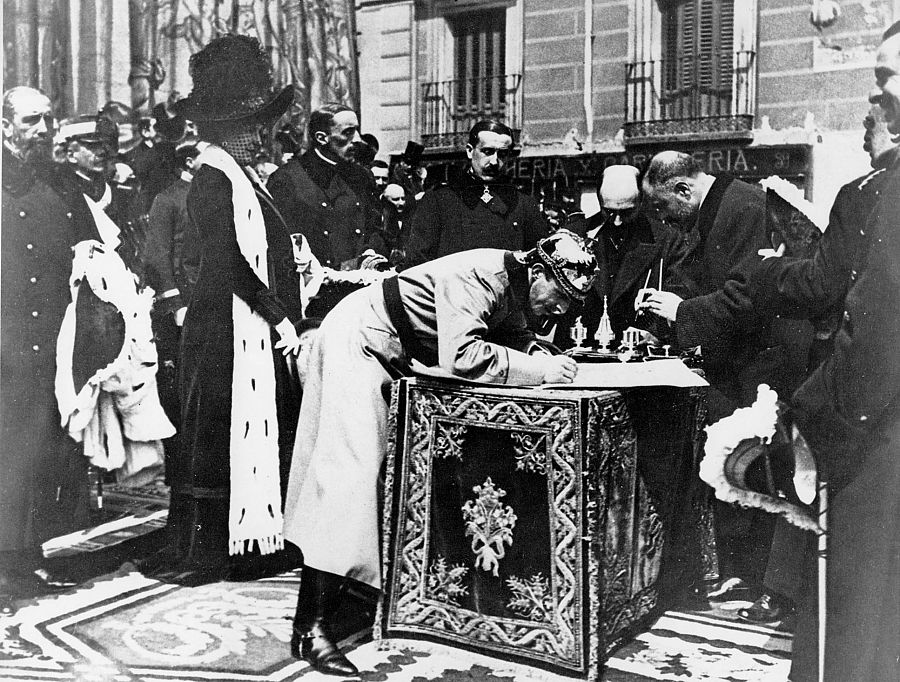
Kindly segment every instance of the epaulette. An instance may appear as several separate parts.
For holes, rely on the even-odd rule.
[[[868,183],[881,173],[885,172],[885,168],[881,168],[874,170],[862,178],[857,187],[858,190],[862,190]]]

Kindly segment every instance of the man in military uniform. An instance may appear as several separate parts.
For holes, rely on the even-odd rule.
[[[818,670],[817,642],[821,621],[816,618],[816,579],[812,566],[807,565],[793,647],[791,677],[794,681],[900,680],[900,494],[900,364],[897,360],[900,345],[900,167],[896,162],[886,171],[876,204],[866,219],[857,215],[848,224],[860,240],[846,274],[850,283],[845,297],[841,325],[834,338],[834,351],[790,398],[790,415],[813,451],[820,478],[828,482],[825,622],[823,671]],[[875,58],[875,85],[868,99],[882,108],[889,133],[900,136],[900,21],[886,31]]]
[[[307,132],[312,147],[299,158],[295,157],[270,176],[267,188],[292,233],[303,233],[313,253],[322,265],[337,270],[357,269],[361,257],[368,247],[368,240],[377,231],[378,208],[373,205],[373,179],[365,168],[353,162],[355,149],[362,144],[357,114],[348,107],[337,104],[326,104],[311,113]]]
[[[550,232],[549,225],[534,200],[504,180],[504,170],[512,152],[513,142],[512,130],[501,123],[491,120],[483,120],[476,123],[469,132],[467,148],[469,168],[450,183],[426,192],[418,202],[407,246],[406,268],[460,251],[477,248],[492,248],[508,250],[528,250]]]
[[[865,242],[865,231],[861,227],[877,204],[890,169],[897,164],[899,149],[887,127],[882,109],[876,104],[865,118],[864,149],[870,154],[873,170],[843,186],[837,194],[831,210],[829,224],[815,252],[810,259],[787,258],[769,258],[757,269],[752,281],[752,297],[755,306],[771,310],[786,316],[815,319],[816,337],[811,348],[809,366],[811,372],[831,355],[836,334],[841,322],[847,290],[859,274],[854,265]],[[816,538],[779,518],[776,522],[770,557],[764,580],[764,592],[752,605],[737,612],[740,618],[751,622],[774,622],[789,614],[797,599],[800,582],[807,562],[812,561]]]
[[[83,195],[104,242],[115,246],[116,250],[130,270],[139,276],[143,274],[142,259],[148,219],[143,211],[139,185],[127,182],[121,183],[114,181],[116,156],[118,152],[118,125],[104,114],[79,116],[61,122],[59,136],[64,140],[66,160],[71,173],[64,175],[59,187],[68,197]]]
[[[67,305],[72,301],[69,286],[75,242],[97,237],[86,206],[69,203],[51,187],[51,144],[55,126],[48,97],[29,87],[15,87],[4,93],[2,112],[3,147],[2,240],[0,323],[2,327],[2,431],[0,460],[0,596],[36,592],[59,583],[51,575],[40,548],[42,542],[89,524],[89,494],[86,459],[81,455],[80,448],[62,429],[54,390],[57,338]],[[39,582],[36,569],[46,582]]]

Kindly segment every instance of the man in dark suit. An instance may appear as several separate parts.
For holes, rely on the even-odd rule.
[[[603,313],[604,297],[613,330],[618,340],[627,327],[639,326],[665,341],[669,330],[668,325],[657,316],[647,314],[638,316],[634,299],[649,280],[658,286],[661,266],[663,290],[675,292],[686,299],[691,293],[690,284],[683,272],[684,261],[690,254],[683,237],[676,229],[657,221],[651,222],[640,208],[640,194],[637,181],[639,169],[628,165],[613,165],[604,170],[598,193],[602,210],[588,218],[574,219],[566,227],[587,240],[597,260],[599,271],[593,287],[582,306],[570,310],[558,324],[554,341],[561,349],[573,346],[569,331],[580,314],[590,340],[596,331]]]
[[[322,265],[336,270],[356,269],[377,233],[379,207],[374,206],[371,174],[362,166],[353,162],[356,149],[362,144],[357,114],[348,107],[338,104],[326,104],[311,113],[307,132],[312,147],[301,156],[293,158],[269,177],[267,187],[292,234],[301,233],[305,236],[313,253]],[[375,265],[370,259],[366,265]],[[385,264],[386,257],[379,260]]]
[[[766,197],[762,189],[728,176],[714,177],[702,171],[690,154],[666,150],[653,156],[643,180],[643,189],[649,204],[661,219],[677,224],[686,234],[693,253],[686,265],[686,273],[697,287],[698,295],[686,299],[671,291],[652,291],[640,307],[667,319],[672,325],[679,348],[701,347],[705,372],[709,383],[709,418],[711,423],[733,412],[738,407],[753,403],[759,383],[766,383],[785,396],[801,381],[804,368],[791,365],[789,349],[778,343],[772,330],[772,315],[753,306],[749,290],[751,276],[759,261],[758,251],[769,246],[766,228]],[[711,599],[733,598],[762,582],[771,536],[772,520],[759,511],[745,511],[717,501],[714,514],[721,581],[706,591]]]
[[[506,126],[493,120],[483,120],[476,123],[469,132],[467,152],[470,163],[467,170],[450,183],[424,193],[417,206],[407,247],[406,268],[460,251],[476,248],[494,248],[508,250],[528,250],[549,233],[549,226],[534,200],[505,181],[503,172],[512,152],[513,142],[512,131]]]
[[[72,299],[69,286],[73,258],[72,248],[78,241],[97,238],[88,208],[80,196],[64,197],[55,190],[50,176],[58,171],[50,160],[54,123],[49,100],[43,93],[25,86],[8,89],[3,98],[2,275],[0,309],[2,332],[2,426],[0,446],[0,608],[8,609],[13,595],[35,594],[48,587],[34,572],[48,569],[41,551],[41,542],[89,525],[90,501],[86,457],[61,426],[55,391],[57,340],[65,312]]]

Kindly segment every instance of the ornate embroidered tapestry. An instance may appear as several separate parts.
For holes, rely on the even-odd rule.
[[[418,378],[398,381],[393,388],[385,497],[384,596],[375,625],[376,636],[430,639],[588,679],[599,679],[603,659],[657,614],[672,586],[702,574],[702,545],[696,472],[700,429],[705,415],[702,389],[652,388],[628,392],[518,389],[478,387]]]

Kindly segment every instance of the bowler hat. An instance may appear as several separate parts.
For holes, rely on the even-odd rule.
[[[187,97],[174,103],[173,112],[195,122],[224,122],[251,119],[262,122],[272,121],[284,113],[294,99],[293,86],[288,86],[277,92],[273,90],[272,66],[258,39],[248,36],[228,34],[212,40],[199,52],[191,56],[189,68],[193,83],[193,89]]]

